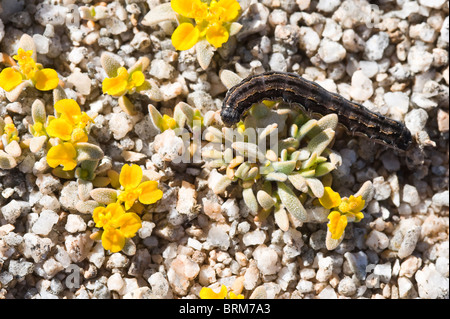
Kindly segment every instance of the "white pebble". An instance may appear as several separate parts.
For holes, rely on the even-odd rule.
[[[43,210],[39,215],[39,217],[33,225],[32,230],[33,233],[40,235],[48,235],[52,229],[54,225],[58,222],[59,216],[58,214],[51,210]]]
[[[66,223],[65,228],[69,233],[73,233],[85,231],[87,227],[86,223],[85,222],[81,216],[76,214],[69,214],[67,218],[67,222]]]
[[[351,98],[359,101],[363,101],[368,100],[372,96],[374,92],[372,82],[368,76],[366,76],[362,70],[358,70],[353,73],[351,82],[350,93]]]
[[[318,54],[319,56],[324,62],[329,64],[334,63],[341,61],[345,58],[346,55],[346,51],[344,47],[339,43],[326,38],[324,38],[321,42],[318,50]]]

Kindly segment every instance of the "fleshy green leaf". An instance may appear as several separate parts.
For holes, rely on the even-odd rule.
[[[277,184],[278,189],[277,192],[280,199],[286,208],[293,216],[302,221],[305,221],[307,217],[306,211],[298,198],[290,188],[283,183],[279,182]]]

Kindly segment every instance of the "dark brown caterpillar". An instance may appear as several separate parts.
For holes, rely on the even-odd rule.
[[[310,113],[318,113],[323,116],[332,113],[338,114],[339,123],[345,127],[349,133],[366,137],[377,142],[399,150],[406,151],[412,143],[411,133],[404,125],[399,122],[370,111],[361,105],[347,100],[338,94],[329,92],[317,84],[292,73],[276,72],[272,71],[248,77],[228,91],[223,102],[221,117],[224,124],[230,126],[238,122],[253,104],[266,100],[277,100],[281,98],[286,102],[298,104]]]

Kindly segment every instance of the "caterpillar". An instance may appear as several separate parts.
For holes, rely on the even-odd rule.
[[[253,104],[266,100],[277,100],[281,99],[288,103],[298,104],[302,108],[309,113],[317,113],[323,116],[332,113],[337,114],[339,122],[349,133],[360,136],[364,136],[376,142],[401,151],[405,151],[412,145],[412,137],[410,132],[402,123],[371,111],[359,104],[348,100],[337,94],[329,92],[316,83],[305,79],[296,74],[283,72],[270,71],[260,74],[250,76],[228,90],[223,102],[221,117],[224,124],[230,126],[237,123]]]

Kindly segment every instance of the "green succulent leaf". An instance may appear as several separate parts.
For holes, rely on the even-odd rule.
[[[254,213],[257,213],[258,211],[258,203],[256,198],[253,192],[252,188],[247,188],[243,189],[243,197],[244,201],[249,209]]]
[[[295,217],[301,221],[305,221],[307,217],[306,211],[298,198],[290,188],[283,183],[279,182],[277,184],[278,189],[277,193],[281,201],[289,212]]]
[[[90,195],[94,200],[100,204],[109,205],[107,204],[113,203],[117,201],[117,197],[118,195],[116,190],[108,188],[97,188],[90,191]]]
[[[77,152],[77,160],[78,162],[87,161],[95,161],[99,160],[103,158],[104,154],[102,150],[99,146],[89,143],[77,143],[74,145]]]
[[[328,128],[317,135],[309,141],[307,148],[311,153],[316,152],[318,156],[319,155],[323,152],[328,145],[333,141],[335,134],[335,132],[330,128]]]

